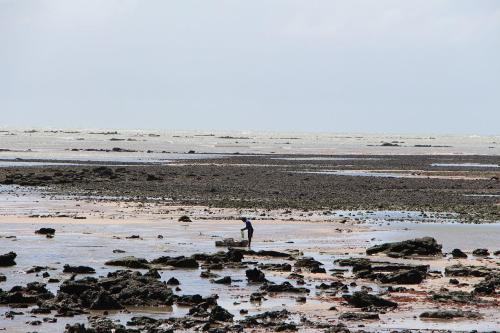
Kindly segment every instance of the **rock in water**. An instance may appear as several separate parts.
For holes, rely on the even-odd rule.
[[[16,263],[14,259],[17,257],[17,254],[13,252],[9,252],[9,253],[1,255],[0,256],[0,267],[14,266]]]
[[[176,278],[175,277],[171,277],[167,282],[167,285],[180,285],[180,281]]]
[[[389,255],[389,256],[398,257],[414,255],[424,255],[426,256],[442,254],[442,245],[438,244],[434,238],[430,237],[424,237],[415,239],[402,241],[400,242],[386,243],[368,248],[365,252],[369,255],[380,253],[385,253]]]
[[[95,271],[92,267],[84,266],[76,266],[64,265],[63,272],[64,273],[83,274],[93,274],[96,272]]]
[[[35,231],[36,234],[47,235],[54,235],[55,233],[55,229],[51,228],[41,228]]]
[[[105,261],[105,265],[114,266],[121,266],[129,268],[143,269],[147,269],[149,268],[148,261],[145,259],[141,258],[137,258],[133,256],[126,256],[128,257],[123,257],[118,259],[110,260],[106,262]]]
[[[248,242],[247,240],[243,240],[237,241],[232,238],[226,238],[228,239],[224,239],[221,241],[216,241],[215,244],[218,247],[244,247],[248,246]]]
[[[183,257],[185,256],[171,257],[167,256],[163,256],[156,259],[152,260],[151,264],[156,264],[170,266],[178,268],[198,268],[199,266],[198,262],[193,258]]]
[[[476,249],[472,252],[474,256],[480,256],[482,257],[489,256],[490,253],[489,252],[487,249]]]
[[[457,248],[457,249],[452,250],[451,255],[452,253],[453,258],[457,258],[455,259],[462,258],[467,258],[467,254],[464,253],[464,252]]]

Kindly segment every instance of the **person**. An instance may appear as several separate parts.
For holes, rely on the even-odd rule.
[[[248,236],[248,246],[249,248],[251,246],[251,242],[253,235],[254,230],[250,220],[244,217],[241,220],[246,224],[245,228],[242,228],[241,231],[247,230]]]

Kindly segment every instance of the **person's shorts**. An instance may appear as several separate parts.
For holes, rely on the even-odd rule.
[[[253,235],[253,230],[248,230],[248,236],[250,239]]]

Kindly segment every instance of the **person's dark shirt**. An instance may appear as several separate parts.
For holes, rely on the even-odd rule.
[[[243,229],[241,230],[246,230],[253,231],[253,227],[250,221],[248,220],[245,221],[246,227]]]

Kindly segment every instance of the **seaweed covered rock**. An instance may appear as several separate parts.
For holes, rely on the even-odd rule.
[[[442,247],[434,238],[430,237],[424,237],[398,242],[386,243],[368,248],[365,252],[369,255],[380,253],[384,253],[392,257],[401,257],[414,255],[431,256],[442,254]]]

